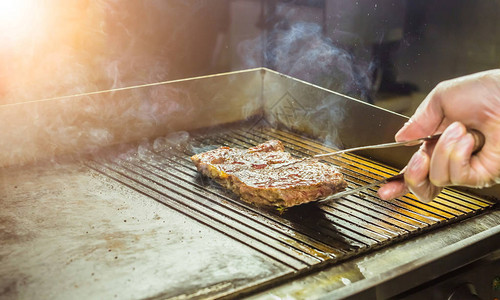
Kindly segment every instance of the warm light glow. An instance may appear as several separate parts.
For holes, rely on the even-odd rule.
[[[175,10],[171,10],[170,1],[152,1],[150,5],[143,1],[87,0],[0,0],[0,105],[95,91],[162,81],[167,75],[168,68],[176,48],[168,35],[162,36],[166,32],[163,28],[174,28],[174,24],[181,23]],[[190,12],[190,7],[186,6],[182,8]],[[162,10],[158,12],[158,4]]]
[[[33,0],[0,0],[0,33],[4,44],[7,41],[15,41],[26,38],[35,32],[41,28],[37,28],[40,24],[40,19],[42,12],[42,8],[39,4],[39,1]]]

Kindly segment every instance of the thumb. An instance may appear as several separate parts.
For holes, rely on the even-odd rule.
[[[415,113],[396,134],[395,137],[396,141],[403,141],[415,139],[427,136],[435,133],[443,119],[442,97],[438,86],[428,95],[417,109]]]

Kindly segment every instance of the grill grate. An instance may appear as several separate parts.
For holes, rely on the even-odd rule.
[[[298,157],[308,156],[334,150],[315,141],[291,132],[276,129],[234,128],[230,131],[219,131],[215,133],[192,135],[187,145],[156,151],[151,148],[142,148],[131,154],[116,156],[111,159],[95,159],[88,163],[90,167],[155,200],[212,228],[265,255],[275,264],[281,264],[290,268],[289,277],[301,271],[309,271],[328,263],[338,262],[352,256],[414,235],[420,232],[470,216],[493,205],[490,201],[458,191],[447,189],[433,202],[425,204],[408,195],[392,201],[378,199],[375,188],[319,206],[311,205],[300,206],[281,213],[273,209],[258,208],[241,201],[237,197],[221,188],[210,180],[199,175],[189,158],[194,152],[224,146],[247,148],[271,139],[280,139],[289,152]],[[395,174],[397,170],[355,154],[344,154],[339,156],[325,158],[324,161],[341,167],[350,189]],[[281,275],[268,278],[267,283],[274,282],[285,277]],[[230,293],[256,287],[245,286]]]

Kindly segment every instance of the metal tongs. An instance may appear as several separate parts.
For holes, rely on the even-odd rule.
[[[323,154],[319,154],[312,157],[313,158],[329,156],[360,150],[387,148],[401,146],[412,146],[421,144],[426,141],[437,141],[442,134],[436,134],[429,136],[409,141],[401,142],[395,142],[375,145],[365,146],[347,149]],[[404,179],[404,172],[403,172],[396,175],[386,178],[381,179],[366,185],[363,185],[359,187],[334,194],[322,199],[317,200],[309,203],[322,203],[341,198],[346,196],[355,194],[382,184],[397,180]],[[474,144],[473,153],[476,153],[481,150],[485,142],[485,137],[481,132],[473,129],[468,129],[468,132],[471,133],[474,139]],[[285,165],[290,165],[311,158],[306,158],[287,164]]]
[[[351,148],[322,154],[318,154],[313,156],[300,159],[287,163],[280,165],[278,168],[286,167],[309,159],[337,155],[345,153],[357,151],[362,150],[375,149],[379,149],[395,147],[402,146],[413,146],[421,144],[426,141],[437,141],[442,134],[436,134],[429,136],[413,140],[400,142],[394,142],[381,144],[364,146]]]
[[[401,179],[404,179],[404,172],[393,176],[379,180],[369,184],[360,186],[360,187],[348,190],[334,194],[323,199],[320,199],[312,202],[317,203],[321,203],[326,202],[337,199],[347,196],[351,195],[356,194],[365,190],[372,188],[381,184],[383,184]]]
[[[442,133],[438,134],[432,135],[425,137],[408,141],[397,142],[393,142],[381,144],[372,145],[356,147],[332,152],[323,154],[319,154],[312,156],[315,158],[336,155],[351,152],[362,150],[377,149],[389,148],[403,146],[412,146],[419,145],[427,141],[436,141],[440,138],[441,134]]]

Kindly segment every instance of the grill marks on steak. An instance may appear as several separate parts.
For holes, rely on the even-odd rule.
[[[271,140],[248,149],[243,149],[224,147],[198,154],[191,157],[199,172],[215,180],[220,184],[237,194],[244,200],[255,204],[288,207],[313,201],[330,195],[345,189],[347,185],[342,175],[336,167],[322,163],[316,160],[310,160],[300,161],[294,164],[280,168],[281,164],[296,161],[284,148],[281,142],[277,140]]]

